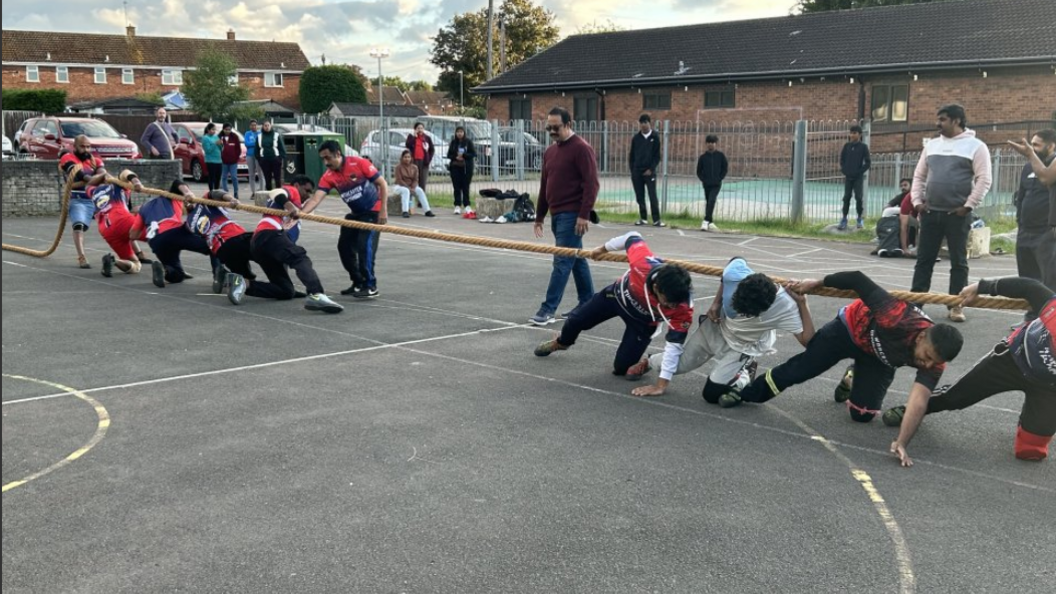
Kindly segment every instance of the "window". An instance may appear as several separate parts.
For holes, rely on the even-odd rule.
[[[35,66],[26,66],[26,81],[30,83],[40,83],[39,71],[39,67],[34,65]]]
[[[591,97],[582,97],[574,99],[573,117],[576,122],[595,122],[599,120],[598,99],[596,96]]]
[[[239,82],[239,78],[237,72],[229,77],[228,82],[230,86],[234,87],[238,86]]]
[[[135,81],[135,77],[133,69],[127,68],[122,70],[122,83],[125,85],[133,85]]]
[[[736,103],[735,98],[736,94],[734,88],[706,91],[705,96],[704,109],[715,109],[734,108]]]
[[[94,70],[94,80],[96,84],[107,84],[107,78],[106,69],[102,67],[96,67]]]
[[[265,74],[265,87],[283,87],[283,76],[281,73],[269,72]]]
[[[643,109],[650,110],[671,110],[671,92],[654,92],[652,93],[643,93]]]
[[[40,120],[35,126],[33,130],[33,136],[42,138],[47,135],[52,135],[57,136],[58,132],[58,128],[54,122],[49,120]]]
[[[69,83],[69,68],[65,66],[57,66],[56,69],[56,83],[60,83],[65,84]]]
[[[192,136],[189,131],[185,128],[181,126],[176,128],[176,130],[179,140],[182,142],[186,141],[187,144],[191,144]]]
[[[162,84],[165,86],[179,86],[183,84],[182,70],[162,70]]]
[[[872,102],[871,119],[876,122],[908,122],[908,101],[909,89],[908,85],[892,85],[890,86],[874,86],[872,93]]]
[[[509,102],[509,120],[514,121],[518,120],[531,121],[532,119],[532,110],[531,99],[511,99]]]

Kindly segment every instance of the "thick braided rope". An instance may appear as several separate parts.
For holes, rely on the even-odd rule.
[[[49,248],[43,251],[26,248],[5,243],[2,244],[2,250],[39,258],[49,257],[57,250],[60,244],[65,230],[69,209],[69,203],[71,199],[75,177],[83,168],[79,165],[75,165],[68,175],[62,191],[62,199],[60,211],[60,218],[59,227],[53,242]]]

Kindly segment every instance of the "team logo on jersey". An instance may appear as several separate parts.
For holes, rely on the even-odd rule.
[[[206,234],[210,226],[211,222],[207,216],[202,216],[197,219],[196,224],[196,230],[198,234],[202,235]]]
[[[108,205],[111,199],[110,193],[107,191],[103,191],[98,193],[93,196],[95,206],[97,210],[104,210]]]

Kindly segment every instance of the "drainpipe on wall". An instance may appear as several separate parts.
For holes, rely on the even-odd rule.
[[[865,119],[866,115],[866,92],[864,79],[859,78],[858,110],[858,114],[857,119],[860,121]]]

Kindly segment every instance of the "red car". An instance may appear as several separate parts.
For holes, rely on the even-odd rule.
[[[175,148],[176,158],[181,161],[183,175],[189,176],[196,182],[202,182],[208,179],[208,170],[205,164],[204,150],[201,144],[207,122],[175,122],[171,123],[179,138],[179,145]],[[238,165],[239,176],[248,178],[248,167],[243,137],[240,133],[234,132],[243,143],[241,156]],[[218,132],[221,125],[217,124]]]
[[[138,145],[120,134],[105,121],[85,118],[45,117],[29,119],[25,124],[20,139],[20,152],[34,155],[37,159],[57,160],[61,151],[73,152],[76,136],[86,135],[92,143],[92,153],[103,159],[141,159]]]

